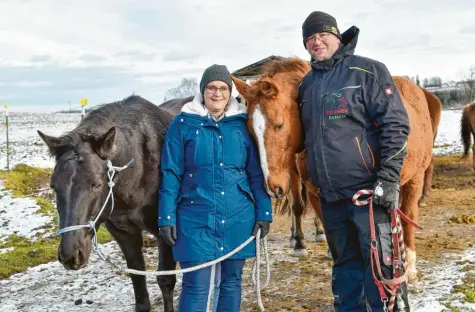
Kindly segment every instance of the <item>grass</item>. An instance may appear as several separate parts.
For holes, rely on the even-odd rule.
[[[46,215],[52,216],[53,220],[48,226],[50,230],[49,234],[53,234],[52,236],[45,238],[39,238],[35,241],[16,235],[9,236],[6,241],[0,244],[0,249],[14,247],[12,251],[0,254],[0,280],[7,278],[13,274],[24,271],[29,267],[38,265],[56,260],[57,250],[60,241],[60,237],[54,234],[57,229],[58,219],[53,203],[48,198],[38,195],[40,190],[47,188],[50,179],[51,171],[50,169],[35,168],[24,164],[19,164],[10,171],[0,171],[0,179],[4,181],[4,188],[12,193],[13,197],[28,197],[34,199],[40,208],[37,212]],[[98,232],[98,241],[102,244],[114,240],[109,232],[102,226]]]
[[[450,147],[453,145],[451,144],[442,144],[440,145],[434,145],[433,148],[445,148]]]
[[[4,181],[5,190],[6,189],[12,192],[13,197],[19,197],[34,196],[43,186],[43,188],[48,185],[51,174],[51,169],[45,169],[32,167],[24,164],[19,164],[10,171],[0,171],[0,179]]]

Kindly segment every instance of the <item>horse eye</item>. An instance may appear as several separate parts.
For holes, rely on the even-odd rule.
[[[284,124],[283,123],[276,126],[277,131],[278,130],[281,130],[283,128]]]

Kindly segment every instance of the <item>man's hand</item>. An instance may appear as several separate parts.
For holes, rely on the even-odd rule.
[[[380,179],[378,179],[375,184],[373,190],[373,203],[381,206],[389,212],[391,208],[398,208],[399,192],[399,183],[395,182],[391,182]]]
[[[175,242],[177,238],[176,226],[172,226],[174,225],[170,226],[163,226],[159,227],[159,235],[168,245],[173,246],[175,245]]]
[[[270,226],[271,221],[256,221],[254,225],[254,227],[252,233],[253,236],[257,235],[257,232],[260,227],[261,230],[260,237],[261,239],[265,237],[268,234]]]

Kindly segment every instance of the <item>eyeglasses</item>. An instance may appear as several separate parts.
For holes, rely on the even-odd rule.
[[[323,32],[322,33],[318,33],[311,36],[306,39],[306,44],[313,43],[313,44],[315,43],[317,39],[321,41],[324,41],[330,34],[331,33]]]
[[[224,87],[219,87],[219,88],[215,86],[206,86],[205,88],[207,92],[214,94],[215,93],[219,90],[221,94],[225,94],[225,93],[229,92],[229,90],[228,88],[223,86]]]

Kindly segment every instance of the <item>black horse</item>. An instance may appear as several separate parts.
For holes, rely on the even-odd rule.
[[[142,250],[143,241],[142,234],[143,229],[157,237],[159,252],[159,260],[158,271],[176,269],[176,263],[173,259],[171,247],[159,238],[157,229],[159,174],[161,150],[165,134],[173,117],[190,98],[170,101],[162,108],[138,96],[133,95],[121,101],[109,104],[88,113],[75,129],[59,137],[48,136],[40,131],[38,133],[49,149],[51,156],[55,158],[56,164],[51,179],[51,187],[55,192],[61,229],[76,225],[85,225],[96,218],[108,195],[107,161],[110,160],[114,166],[123,166],[133,158],[134,162],[126,169],[115,174],[113,191],[115,203],[112,213],[110,200],[96,223],[96,231],[103,222],[119,245],[125,257],[129,269],[146,270]],[[77,270],[86,266],[91,252],[93,229],[80,229],[62,234],[58,252],[58,260],[66,269]],[[151,307],[145,277],[131,274],[135,297],[135,311],[150,311]],[[165,312],[173,312],[173,293],[176,281],[176,275],[156,277],[162,293]]]

